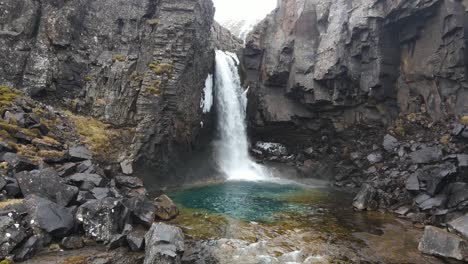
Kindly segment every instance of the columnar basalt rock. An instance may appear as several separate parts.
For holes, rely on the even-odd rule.
[[[214,58],[214,49],[218,47],[240,47],[233,35],[213,22],[214,10],[211,0],[141,0],[133,1],[111,0],[98,1],[94,0],[62,1],[7,0],[0,3],[0,85],[18,88],[43,101],[68,108],[79,113],[93,116],[113,126],[127,131],[130,135],[123,138],[126,150],[121,157],[115,157],[115,161],[129,160],[149,166],[155,166],[164,171],[168,169],[168,161],[174,164],[181,153],[188,153],[201,128],[202,112],[199,105],[207,75],[213,72]]]

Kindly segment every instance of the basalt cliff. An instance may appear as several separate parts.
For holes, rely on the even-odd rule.
[[[468,131],[467,34],[468,2],[447,0],[420,1],[416,0],[365,0],[359,1],[281,0],[276,10],[260,23],[248,37],[242,56],[242,69],[245,87],[249,87],[249,124],[251,137],[255,140],[278,143],[274,144],[257,143],[252,153],[265,160],[279,160],[297,166],[304,177],[318,177],[330,179],[339,187],[359,189],[353,205],[359,210],[389,210],[416,223],[436,225],[443,228],[449,225],[451,230],[460,234],[460,226],[453,228],[453,223],[467,223],[461,218],[467,211],[468,151],[467,147]],[[427,253],[467,260],[460,238],[454,238],[443,229],[427,228],[419,249]],[[445,239],[454,239],[454,248],[430,248]]]

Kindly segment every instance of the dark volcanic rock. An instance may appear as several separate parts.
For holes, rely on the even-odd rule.
[[[127,207],[134,217],[140,222],[150,227],[153,222],[154,222],[156,209],[155,205],[144,195],[138,195],[140,196],[133,197],[129,199],[125,199],[124,202],[125,207]]]
[[[423,148],[410,154],[410,156],[413,162],[418,164],[429,163],[441,160],[443,154],[440,148],[435,146],[436,147],[430,147],[424,146]]]
[[[466,214],[448,223],[449,228],[459,234],[466,239],[468,239],[468,214]]]
[[[84,183],[90,183],[97,187],[102,186],[103,186],[104,182],[104,178],[101,176],[97,174],[87,173],[76,173],[66,178],[68,181],[74,184],[80,185]]]
[[[32,226],[36,226],[42,229],[48,233],[54,236],[58,237],[62,237],[66,235],[71,231],[75,224],[73,215],[69,209],[52,202],[48,200],[35,195],[30,195],[25,200],[25,204],[27,208],[28,212],[29,222]]]
[[[39,167],[38,166],[38,165],[33,162],[25,157],[22,156],[14,153],[4,153],[2,159],[6,162],[17,172],[19,172],[27,170],[33,170]]]
[[[146,245],[145,252],[145,257],[144,264],[177,264],[181,263],[181,257],[184,251],[184,236],[182,230],[179,228],[162,223],[154,223],[145,236]]]
[[[370,185],[368,184],[363,184],[362,188],[361,189],[354,199],[353,204],[354,207],[359,210],[365,210],[367,209],[372,210],[377,208],[378,206],[377,196],[378,194],[376,189]]]
[[[39,238],[35,236],[31,236],[18,248],[14,250],[14,260],[17,261],[23,261],[31,258],[32,257],[44,246],[40,238]]]
[[[386,151],[391,152],[396,148],[399,146],[399,141],[394,137],[388,134],[384,136],[384,139],[383,146]]]
[[[98,241],[106,242],[110,242],[114,235],[120,234],[123,228],[127,216],[125,208],[119,199],[111,198],[105,198],[101,200],[92,200],[87,202],[79,207],[76,216],[77,221],[82,224],[86,235]]]
[[[22,192],[25,196],[29,195],[34,194],[45,197],[61,205],[65,206],[71,203],[76,197],[79,191],[77,187],[68,185],[62,182],[63,181],[53,169],[48,168],[48,169],[39,170],[35,170],[27,172],[25,171],[15,174],[17,180]]]
[[[92,159],[92,155],[90,151],[84,146],[73,146],[69,148],[68,153],[71,159],[77,161],[88,160]]]
[[[11,218],[7,216],[0,216],[0,234],[2,234],[0,237],[0,258],[4,257],[11,253],[13,249],[27,237],[26,231],[22,225]]]
[[[137,228],[130,231],[127,235],[127,242],[129,246],[132,251],[139,251],[144,249],[145,244],[145,240],[146,230],[142,228]]]
[[[437,194],[443,187],[445,182],[450,175],[456,174],[457,168],[452,163],[448,162],[440,165],[426,166],[418,173],[419,181],[425,184],[424,188],[428,194],[433,195]]]
[[[463,260],[468,261],[468,252],[467,250],[468,246],[468,242],[459,237],[444,230],[431,226],[426,226],[423,236],[419,244],[419,250],[426,254],[443,257],[452,258],[459,260]]]
[[[136,177],[128,176],[117,176],[115,179],[118,185],[123,186],[125,186],[131,188],[138,188],[143,187],[143,183],[142,180]]]
[[[68,249],[76,249],[83,248],[84,246],[84,242],[81,236],[71,236],[69,237],[64,237],[61,242],[60,244],[63,248]]]

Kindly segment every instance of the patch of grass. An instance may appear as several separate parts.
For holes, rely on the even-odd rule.
[[[63,145],[62,144],[53,138],[45,136],[46,137],[41,138],[37,138],[33,139],[32,143],[35,145],[40,146],[44,146],[52,148],[59,148]]]
[[[150,63],[149,66],[153,71],[155,74],[160,75],[161,75],[165,74],[169,76],[172,74],[173,70],[173,65],[169,64],[154,62],[152,63]]]
[[[95,104],[98,106],[105,106],[106,104],[105,100],[98,98],[100,99],[96,99]]]
[[[8,87],[4,86],[0,86],[0,110],[2,111],[7,107],[17,98],[21,97],[22,95],[19,91],[11,89]]]
[[[118,62],[122,62],[126,61],[126,57],[125,55],[117,54],[119,55],[114,55],[112,58],[113,62],[120,61]]]
[[[23,201],[23,199],[10,199],[0,202],[0,209],[4,209],[9,206],[22,203]]]
[[[21,132],[30,137],[35,138],[33,137],[38,137],[38,131],[35,129],[28,129],[22,128],[14,124],[10,124],[3,121],[0,121],[0,128],[1,130],[5,130],[9,135],[14,136],[16,133]]]
[[[78,134],[81,136],[81,140],[90,147],[91,151],[96,154],[103,154],[108,152],[112,147],[112,139],[116,137],[117,133],[110,128],[110,125],[104,123],[94,118],[76,115],[70,112],[66,112],[74,123],[77,129]]]
[[[460,121],[462,125],[463,125],[467,126],[468,124],[468,116],[463,116]]]
[[[451,136],[447,134],[448,135],[444,135],[441,139],[440,142],[445,145],[448,145],[449,144],[451,140]]]
[[[84,80],[87,82],[89,82],[93,80],[95,78],[92,76],[88,76],[84,77]]]
[[[145,92],[145,94],[149,95],[158,96],[162,93],[161,92],[159,88],[157,87],[151,86],[147,86]]]
[[[38,152],[38,156],[42,158],[46,161],[57,162],[63,160],[65,153],[64,151],[48,150],[41,150]]]

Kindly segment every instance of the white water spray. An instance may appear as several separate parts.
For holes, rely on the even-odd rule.
[[[268,175],[266,169],[252,160],[248,152],[249,147],[246,130],[246,113],[247,97],[241,86],[237,65],[239,62],[236,55],[232,53],[220,51],[216,51],[215,95],[218,114],[218,126],[221,138],[220,146],[218,150],[218,161],[222,172],[226,175],[228,180],[238,180],[259,181],[268,179]]]

